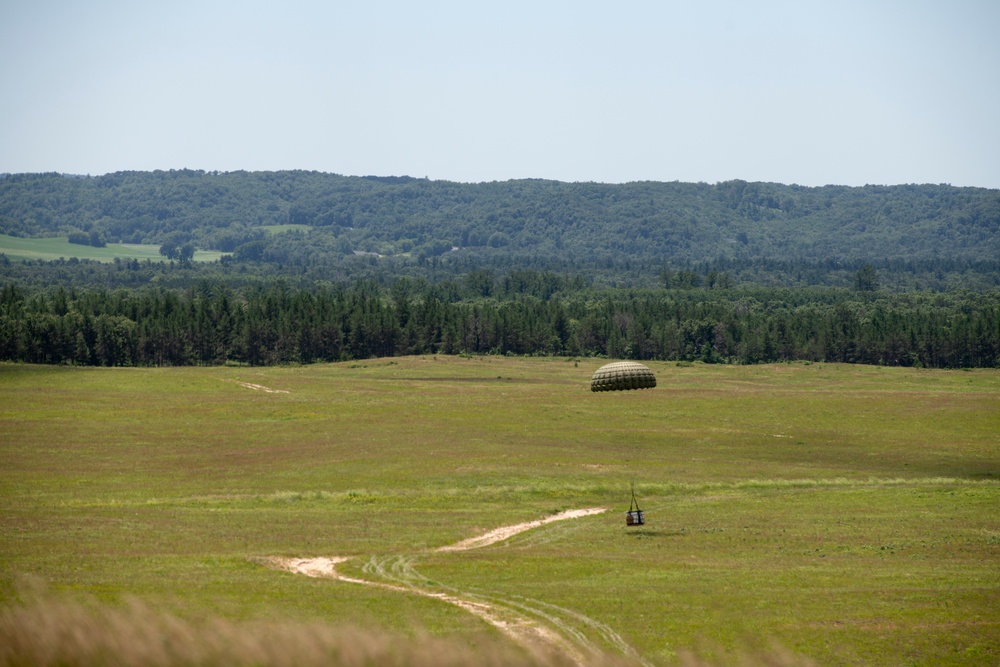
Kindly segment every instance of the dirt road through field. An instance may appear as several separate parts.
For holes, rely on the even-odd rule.
[[[605,512],[607,508],[589,508],[565,511],[546,518],[514,525],[501,527],[479,536],[467,539],[452,545],[442,547],[436,550],[440,552],[461,551],[484,547],[506,539],[522,532],[553,522],[599,514]]]
[[[261,391],[268,393],[290,393],[288,390],[274,389],[258,384],[239,381],[233,380],[233,382],[245,388]]]
[[[548,652],[555,651],[582,665],[586,663],[588,655],[596,655],[601,649],[572,623],[578,623],[588,628],[625,655],[642,664],[648,664],[616,633],[607,626],[575,612],[528,599],[503,600],[464,593],[455,589],[441,586],[442,590],[432,590],[416,584],[425,580],[413,570],[411,557],[393,557],[389,561],[372,558],[364,568],[364,573],[388,578],[397,583],[351,577],[337,571],[336,566],[348,560],[344,557],[290,558],[273,557],[269,560],[275,567],[311,577],[326,578],[436,599],[456,606],[480,618],[530,650]],[[528,530],[553,522],[595,515],[604,512],[607,508],[587,508],[567,511],[534,521],[498,528],[481,535],[435,550],[439,552],[457,552],[488,546]]]
[[[375,587],[396,592],[420,595],[452,604],[480,618],[530,650],[553,650],[569,656],[578,664],[584,664],[585,657],[576,647],[556,632],[523,614],[491,604],[467,599],[448,593],[425,590],[414,586],[372,581],[344,575],[337,572],[336,565],[349,559],[341,557],[322,558],[273,559],[272,563],[282,569],[312,577],[335,579],[341,581]]]

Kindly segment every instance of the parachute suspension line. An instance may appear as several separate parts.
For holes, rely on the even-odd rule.
[[[644,365],[633,361],[611,362],[602,366],[594,373],[591,379],[591,391],[596,392],[619,391],[652,388],[656,387],[656,378],[652,371]],[[645,524],[643,512],[639,507],[634,490],[635,475],[633,471],[631,482],[631,501],[630,508],[626,516],[626,524],[629,526]],[[632,460],[635,461],[639,443],[633,439],[632,444],[633,453]]]
[[[626,515],[626,525],[629,526],[644,525],[644,513],[640,508],[635,495],[634,484],[634,478],[631,483],[631,501],[629,510]]]

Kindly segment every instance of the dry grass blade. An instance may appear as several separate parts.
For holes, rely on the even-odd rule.
[[[408,639],[379,632],[321,624],[274,621],[235,622],[219,618],[192,620],[157,611],[137,601],[121,607],[50,600],[8,607],[0,611],[0,665],[7,667],[94,667],[112,665],[155,667],[211,666],[244,667],[367,667],[371,666],[454,667],[466,665],[544,667],[557,667],[578,664],[560,653],[536,651],[528,653],[500,640],[479,637],[471,644],[426,637]],[[597,656],[585,663],[589,666],[629,664],[613,657]]]

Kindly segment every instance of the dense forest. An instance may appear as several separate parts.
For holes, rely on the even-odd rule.
[[[884,294],[828,288],[681,288],[650,290],[583,289],[553,274],[519,270],[499,280],[485,270],[436,284],[401,277],[386,287],[366,280],[339,287],[292,288],[281,282],[235,290],[220,282],[203,282],[183,290],[147,287],[138,290],[56,289],[27,294],[15,284],[5,284],[0,293],[0,359],[45,363],[105,365],[265,364],[343,360],[382,356],[434,353],[534,354],[738,363],[802,360],[936,367],[995,367],[1000,361],[1000,293],[920,294]]]
[[[210,173],[185,170],[164,172],[123,172],[89,178],[40,173],[0,176],[0,233],[17,236],[61,235],[103,243],[191,243],[198,248],[234,252],[238,258],[301,265],[358,252],[425,258],[454,254],[477,261],[487,258],[532,258],[555,270],[561,265],[593,266],[605,262],[787,259],[853,261],[889,260],[924,261],[943,258],[972,261],[1000,258],[1000,190],[932,185],[807,187],[738,181],[711,184],[641,182],[622,184],[575,183],[529,180],[469,184],[402,177],[351,177],[303,171]],[[273,235],[266,230],[291,224],[297,230]]]
[[[618,185],[540,181],[464,184],[408,178],[347,177],[313,172],[211,173],[186,170],[84,177],[48,174],[0,175],[0,233],[24,236],[66,236],[78,244],[147,243],[159,244],[166,261],[14,261],[0,255],[0,360],[98,365],[271,364],[342,360],[410,354],[533,354],[733,363],[803,360],[956,368],[1000,366],[1000,191],[935,185],[808,188],[765,183],[633,183]],[[194,247],[231,252],[216,263],[191,262]]]

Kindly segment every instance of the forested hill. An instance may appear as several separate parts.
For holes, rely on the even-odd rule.
[[[53,174],[0,175],[0,233],[18,236],[83,236],[99,242],[154,243],[192,243],[199,248],[236,252],[237,258],[300,264],[316,257],[361,252],[428,258],[448,254],[471,257],[531,257],[583,264],[625,260],[684,263],[725,258],[744,261],[792,258],[805,261],[934,260],[991,261],[1000,256],[1000,190],[930,185],[808,187],[738,181],[710,184],[642,182],[623,184],[571,183],[529,180],[468,184],[403,177],[353,177],[302,171],[221,173],[185,170],[146,172],[121,172],[91,178]]]

